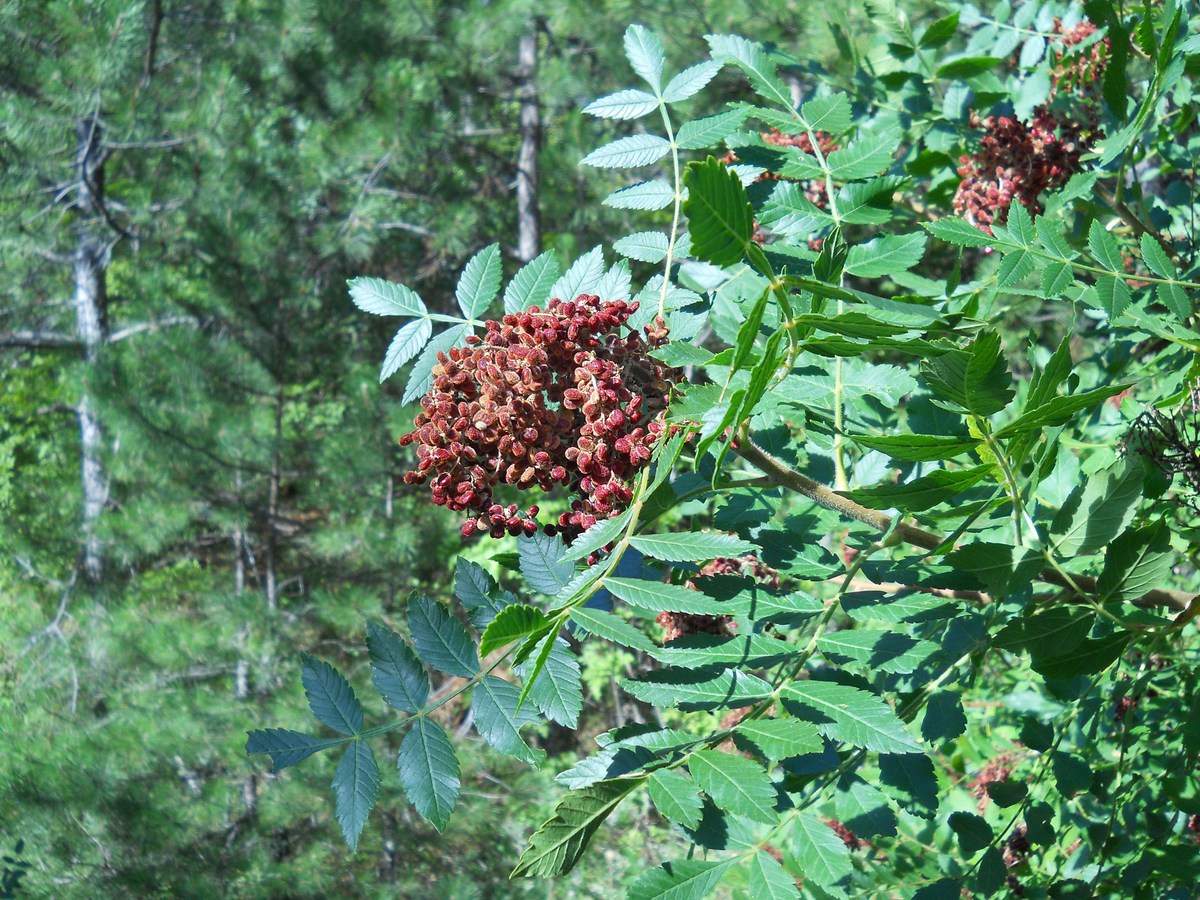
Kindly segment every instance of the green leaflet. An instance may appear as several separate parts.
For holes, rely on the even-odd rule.
[[[534,306],[543,308],[551,297],[551,287],[560,275],[560,267],[555,253],[548,250],[535,258],[520,269],[504,291],[504,311],[508,313],[519,312]]]
[[[624,36],[624,48],[626,56],[633,70],[648,83],[657,94],[661,89],[661,81],[665,57],[662,45],[658,37],[643,26],[634,24],[628,27]]]
[[[636,89],[625,89],[594,100],[582,109],[584,113],[601,118],[624,120],[636,119],[656,110],[658,106],[658,98],[652,94]]]
[[[417,713],[425,704],[429,691],[428,677],[420,661],[402,638],[379,623],[373,621],[368,623],[367,644],[371,662],[373,684],[386,701],[395,708],[404,712]]]
[[[519,734],[521,727],[538,720],[538,714],[527,707],[521,708],[519,703],[521,690],[510,682],[490,675],[483,678],[473,690],[472,707],[475,728],[488,744],[498,751],[534,765],[539,764],[545,755],[544,751],[529,748]]]
[[[469,260],[460,277],[455,292],[456,300],[465,318],[470,319],[478,319],[487,309],[499,293],[502,276],[502,270],[498,243],[494,243],[478,253]]]
[[[800,706],[828,720],[829,724],[818,724],[818,730],[834,740],[840,740],[853,746],[885,753],[920,753],[922,748],[919,743],[906,732],[903,725],[881,698],[872,693],[836,683],[807,680],[793,683],[783,688],[782,697],[786,707]]]
[[[674,76],[663,90],[662,95],[663,101],[667,103],[679,102],[692,96],[704,88],[721,69],[723,64],[713,60],[709,60],[690,67]]]
[[[873,487],[844,492],[846,496],[864,505],[878,509],[896,508],[908,512],[918,512],[947,501],[976,484],[994,471],[993,466],[977,466],[968,469],[950,470],[938,470],[903,484],[882,483]]]
[[[911,434],[891,436],[849,435],[855,442],[867,447],[887,454],[894,459],[909,461],[930,461],[952,459],[974,449],[980,443],[979,439],[968,437]]]
[[[593,634],[631,649],[649,652],[654,650],[655,646],[646,635],[615,615],[599,610],[581,606],[571,608],[571,619],[585,629]]]
[[[573,561],[566,559],[566,549],[561,538],[538,531],[531,535],[522,535],[518,540],[519,563],[522,576],[531,588],[549,596],[557,595],[575,576],[575,566]]]
[[[1050,532],[1056,552],[1065,558],[1095,553],[1115,538],[1132,520],[1143,492],[1143,467],[1140,456],[1125,456],[1107,468],[1075,487],[1052,521]]]
[[[427,316],[427,309],[424,303],[416,293],[406,286],[392,283],[380,278],[358,277],[349,282],[351,299],[360,310],[376,315],[387,316],[399,315],[408,316]]]
[[[266,753],[271,756],[274,771],[279,771],[287,767],[298,763],[321,750],[343,744],[345,739],[321,739],[302,733],[280,728],[249,731],[245,750],[246,754]]]
[[[760,850],[753,855],[748,863],[750,897],[768,900],[790,900],[801,896],[793,877],[770,854]]]
[[[906,235],[884,235],[850,248],[846,259],[845,270],[849,274],[867,278],[886,277],[911,268],[919,262],[924,252],[926,241],[925,234],[914,233]]]
[[[479,656],[484,659],[492,652],[513,642],[543,633],[550,628],[551,623],[541,611],[534,607],[523,604],[516,604],[505,607],[488,626],[482,636],[479,648]]]
[[[458,762],[449,739],[439,725],[427,717],[418,717],[413,722],[400,747],[397,762],[400,783],[406,796],[421,816],[430,822],[439,832],[445,829],[456,803],[460,787]]]
[[[648,165],[656,162],[671,151],[671,143],[659,136],[648,134],[641,134],[620,138],[591,152],[581,160],[581,164],[601,168],[633,168]]]
[[[425,595],[414,593],[409,599],[408,614],[409,627],[417,654],[427,665],[447,674],[470,678],[479,670],[479,661],[474,643],[463,626],[453,617],[445,607]]]
[[[593,292],[605,274],[605,264],[602,247],[597,246],[575,260],[567,270],[551,287],[550,293],[551,297],[566,298],[572,299],[583,293]]]
[[[702,803],[699,788],[682,771],[671,769],[660,769],[650,774],[648,785],[648,794],[660,813],[669,820],[693,829],[700,823]]]
[[[715,674],[701,670],[675,669],[660,669],[643,674],[636,679],[621,679],[621,686],[635,697],[657,706],[676,707],[686,711],[709,709],[734,708],[751,705],[770,696],[772,692],[770,685],[758,677],[734,669]]]
[[[420,318],[406,324],[395,335],[386,352],[379,376],[379,382],[382,383],[401,367],[419,354],[429,341],[432,334],[432,321],[427,318]]]
[[[640,610],[656,613],[666,611],[705,615],[723,615],[729,613],[724,604],[698,591],[684,586],[646,580],[610,577],[605,579],[604,585],[613,596]]]
[[[363,710],[352,689],[343,676],[327,663],[307,654],[302,654],[302,681],[311,711],[318,720],[333,729],[347,735],[359,734],[363,727]]]
[[[1128,530],[1114,540],[1108,550],[1098,584],[1099,597],[1102,602],[1112,600],[1129,602],[1135,600],[1164,581],[1170,570],[1173,559],[1170,543],[1170,532],[1161,521],[1150,527]]]
[[[739,665],[746,666],[763,666],[775,664],[799,652],[799,648],[775,638],[760,634],[751,634],[728,637],[709,634],[692,634],[682,636],[666,644],[662,649],[654,651],[651,655],[665,665],[686,668]]]
[[[761,765],[742,757],[715,750],[698,750],[689,757],[688,767],[697,785],[723,810],[768,824],[773,824],[779,818],[776,810],[777,792],[766,771]]]
[[[644,777],[601,782],[586,788],[570,792],[557,804],[554,816],[545,822],[531,838],[529,845],[512,873],[512,877],[527,876],[551,877],[569,872],[578,862],[595,831],[625,797],[641,786],[646,781]]]
[[[332,784],[335,796],[335,812],[344,837],[351,850],[356,851],[360,835],[370,811],[375,804],[380,783],[379,770],[369,744],[361,740],[354,740],[347,748],[337,768]]]
[[[750,245],[753,234],[753,213],[745,191],[737,174],[711,156],[706,161],[689,163],[684,180],[689,194],[683,206],[692,240],[692,251],[696,258],[720,266],[729,266],[739,262]]]
[[[814,724],[791,717],[775,718],[752,719],[737,725],[734,734],[735,742],[744,749],[754,748],[768,759],[774,761],[811,753],[819,753],[825,745]]]
[[[907,674],[914,671],[939,651],[939,647],[932,642],[914,639],[893,631],[875,631],[867,629],[855,629],[825,633],[818,640],[818,649],[832,660],[868,675],[878,672],[897,674]]]
[[[732,557],[754,552],[754,544],[731,535],[699,532],[669,534],[639,535],[630,539],[631,546],[647,556],[665,562],[677,562],[702,561],[720,557]]]
[[[797,816],[793,829],[793,850],[798,868],[804,877],[823,887],[830,888],[851,874],[853,867],[848,848],[831,828],[806,812]]]
[[[629,900],[700,900],[712,892],[723,875],[733,865],[731,860],[712,861],[690,860],[680,860],[663,864],[642,874],[632,886],[627,896]]]
[[[603,201],[604,205],[616,209],[627,209],[651,211],[664,208],[672,204],[675,198],[674,188],[665,180],[649,180],[615,191]]]
[[[897,832],[897,818],[883,793],[873,786],[857,778],[847,784],[841,784],[835,798],[837,818],[857,835],[862,837],[885,836],[895,836]]]
[[[921,361],[921,373],[929,387],[940,397],[951,405],[974,415],[989,416],[1003,409],[1013,398],[1012,376],[1002,353],[997,332],[988,331],[983,333],[964,349],[950,351],[940,356]]]
[[[922,754],[884,754],[879,757],[880,782],[882,790],[910,814],[928,819],[934,818],[938,809],[938,784],[932,760]]]
[[[544,665],[529,688],[528,697],[546,717],[567,727],[576,728],[583,703],[580,665],[569,644],[561,638],[556,638]],[[527,660],[514,670],[524,679],[528,677],[536,661]]]

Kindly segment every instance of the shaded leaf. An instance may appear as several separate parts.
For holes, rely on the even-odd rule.
[[[700,823],[702,802],[699,788],[685,775],[680,771],[672,769],[659,769],[651,774],[648,783],[648,793],[656,808],[666,819],[690,828],[694,828]]]
[[[534,835],[513,872],[511,877],[528,876],[551,877],[569,872],[578,862],[596,830],[626,796],[641,786],[645,780],[631,778],[599,783],[586,788],[570,792],[559,801],[553,816],[542,825]]]
[[[437,723],[426,717],[419,717],[413,723],[400,746],[397,762],[400,783],[406,796],[420,814],[440,832],[445,829],[456,803],[460,788],[460,774],[459,765],[449,738]]]
[[[450,613],[445,607],[425,595],[414,593],[410,598],[408,608],[408,623],[413,642],[418,656],[427,664],[438,670],[447,674],[470,678],[479,670],[479,661],[474,644],[464,627]]]
[[[280,728],[249,731],[245,750],[246,754],[267,753],[271,757],[274,771],[279,771],[287,767],[298,763],[321,750],[344,743],[342,739],[322,739],[298,732]]]
[[[359,733],[363,727],[363,710],[346,679],[329,664],[307,654],[302,654],[302,681],[311,711],[318,720],[337,731],[349,735]]]
[[[420,661],[402,638],[381,624],[371,620],[368,624],[367,644],[371,660],[372,680],[377,690],[390,705],[399,710],[414,713],[422,709],[428,697],[429,687],[428,677]]]
[[[378,766],[368,743],[356,739],[348,747],[337,768],[332,784],[335,796],[335,812],[344,837],[351,850],[356,851],[359,838],[368,816],[376,801],[380,782]]]
[[[515,757],[531,764],[538,764],[545,755],[544,751],[530,749],[519,735],[520,727],[537,720],[537,714],[527,707],[518,709],[521,691],[516,685],[491,675],[484,677],[473,690],[472,707],[475,728],[490,746],[502,753]]]

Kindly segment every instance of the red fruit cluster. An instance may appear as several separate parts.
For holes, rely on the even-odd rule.
[[[480,529],[496,537],[537,531],[537,506],[523,510],[494,502],[493,493],[499,484],[548,491],[561,484],[578,495],[557,525],[570,536],[622,510],[633,497],[626,481],[649,460],[652,448],[665,431],[662,415],[679,372],[656,362],[647,353],[667,341],[663,321],[645,326],[646,335],[620,332],[639,305],[582,294],[572,301],[551,300],[544,311],[536,307],[486,323],[485,335],[468,337],[467,346],[440,353],[412,432],[399,439],[402,445],[417,444],[417,467],[403,476],[407,484],[430,482],[434,504],[469,513],[462,530],[465,537]]]
[[[655,619],[665,629],[664,644],[688,634],[711,634],[731,637],[737,628],[731,617],[700,614],[692,614],[663,611]],[[708,577],[721,575],[750,576],[768,589],[777,589],[780,584],[780,573],[763,563],[751,554],[737,558],[716,558],[700,569],[699,577]]]
[[[953,201],[956,212],[984,232],[992,235],[992,224],[1004,223],[1010,203],[1016,199],[1035,216],[1044,210],[1038,199],[1043,192],[1063,185],[1079,169],[1081,156],[1086,149],[1080,124],[1061,121],[1047,108],[1041,107],[1028,125],[1015,118],[1006,116],[979,118],[972,113],[971,125],[987,130],[976,154],[961,156],[958,172],[962,179]]]

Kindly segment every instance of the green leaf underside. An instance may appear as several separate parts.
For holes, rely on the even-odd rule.
[[[413,642],[418,656],[428,665],[447,674],[470,678],[479,670],[479,661],[474,644],[465,628],[455,619],[445,607],[425,595],[415,594],[409,599],[408,620]]]
[[[645,580],[610,577],[605,579],[604,586],[617,598],[640,610],[656,613],[666,611],[705,615],[723,615],[728,612],[724,604],[696,590],[684,586]]]
[[[521,268],[504,291],[504,308],[506,313],[520,312],[533,306],[544,308],[551,296],[551,287],[560,275],[560,267],[554,251],[546,251]]]
[[[787,685],[781,693],[786,705],[799,704],[831,720],[830,724],[818,724],[818,730],[829,737],[864,749],[887,753],[920,753],[922,748],[919,743],[905,731],[903,724],[879,697],[869,692],[830,682],[818,682],[810,680]]]
[[[395,373],[398,369],[418,355],[426,345],[432,335],[432,320],[425,318],[420,318],[405,324],[394,337],[385,355],[379,377],[381,383]]]
[[[419,717],[414,720],[400,747],[397,762],[400,783],[406,796],[421,816],[430,822],[439,832],[445,829],[456,803],[460,788],[460,769],[451,742],[439,725],[427,717]]]
[[[302,654],[302,681],[311,711],[318,720],[333,729],[347,735],[357,734],[363,729],[363,710],[346,679],[329,664],[307,654]]]
[[[336,816],[346,841],[352,851],[357,849],[358,840],[367,818],[376,801],[380,782],[379,770],[369,743],[356,739],[349,745],[338,766],[332,784],[335,796],[335,808]]]
[[[359,277],[349,281],[351,298],[357,307],[365,312],[377,315],[427,316],[427,311],[425,304],[415,292],[405,286],[392,283],[380,278]]]
[[[584,607],[576,607],[571,610],[571,619],[592,634],[629,648],[646,652],[655,651],[655,645],[647,636],[619,617],[601,610]]]
[[[533,535],[523,536],[518,540],[519,563],[522,575],[529,586],[535,590],[550,596],[555,595],[570,582],[575,573],[574,563],[565,559],[565,548],[561,538],[536,531]]]
[[[567,642],[560,638],[556,638],[544,666],[529,690],[529,698],[540,711],[551,720],[570,728],[576,728],[583,704],[580,664]],[[535,663],[532,658],[516,668],[517,674],[525,679]]]
[[[571,791],[560,800],[553,816],[538,829],[513,872],[512,877],[527,876],[551,877],[567,873],[577,864],[595,831],[613,811],[623,799],[643,784],[644,777],[601,782],[579,790]]]
[[[282,728],[272,728],[249,732],[245,750],[248,754],[263,753],[270,754],[275,772],[296,764],[321,750],[343,744],[345,739],[323,739]]]
[[[402,638],[379,623],[373,621],[368,623],[367,644],[371,662],[373,684],[386,701],[396,709],[411,713],[418,712],[425,704],[429,690],[428,678],[420,661]]]
[[[499,243],[494,243],[478,253],[468,261],[456,288],[456,300],[464,316],[468,319],[479,319],[498,294],[502,277]]]
[[[538,719],[537,713],[527,706],[518,709],[521,692],[517,685],[491,675],[484,677],[475,687],[472,700],[475,728],[490,746],[502,753],[515,757],[531,764],[537,764],[545,755],[544,751],[534,750],[527,746],[519,733],[521,727]]]

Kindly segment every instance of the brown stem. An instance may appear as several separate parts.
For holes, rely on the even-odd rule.
[[[935,550],[942,546],[944,539],[933,533],[903,522],[895,522],[886,514],[865,507],[796,471],[755,443],[746,433],[738,437],[735,449],[741,457],[762,471],[777,484],[807,497],[820,505],[885,532],[891,530],[894,535],[905,542],[929,550]],[[1186,610],[1200,595],[1166,589],[1152,589],[1133,603],[1139,607],[1168,607],[1178,610]],[[1097,588],[1096,578],[1074,574],[1068,579],[1061,573],[1049,567],[1037,575],[1040,581],[1075,592],[1076,587],[1083,592],[1094,594]]]

